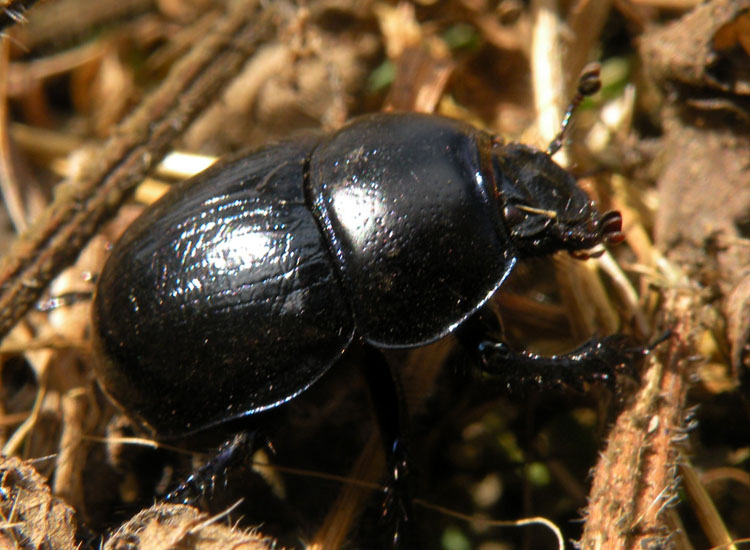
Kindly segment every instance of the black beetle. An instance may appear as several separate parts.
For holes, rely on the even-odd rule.
[[[355,119],[331,136],[308,135],[227,160],[180,184],[140,216],[117,243],[99,278],[93,306],[94,339],[98,357],[97,374],[104,389],[131,416],[160,436],[179,436],[280,406],[310,387],[341,355],[357,335],[371,348],[410,348],[433,342],[479,319],[484,305],[504,282],[518,260],[562,250],[575,253],[621,239],[621,217],[616,211],[601,216],[571,175],[551,160],[550,154],[519,144],[507,143],[462,122],[437,116],[414,114],[376,114]],[[502,342],[475,331],[460,330],[458,339],[477,353],[482,370],[492,373],[514,366],[575,370],[577,377],[589,366],[596,377],[609,377],[611,359],[621,360],[621,350],[610,353],[606,342],[592,342],[570,354],[549,358],[509,350]],[[396,415],[387,411],[380,415],[396,481],[406,469]]]

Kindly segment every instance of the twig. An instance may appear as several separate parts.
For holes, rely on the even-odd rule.
[[[97,28],[145,13],[154,8],[155,0],[119,0],[115,2],[98,0],[65,0],[53,2],[44,2],[35,7],[26,24],[14,27],[9,33],[12,41],[29,51],[37,50],[51,43],[57,44],[74,42],[78,37],[87,36],[91,28]],[[12,4],[33,4],[32,0],[15,0]]]

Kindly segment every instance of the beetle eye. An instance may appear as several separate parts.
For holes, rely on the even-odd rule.
[[[503,214],[504,218],[509,227],[515,226],[521,224],[525,220],[526,214],[520,209],[513,205],[507,205],[504,207]]]

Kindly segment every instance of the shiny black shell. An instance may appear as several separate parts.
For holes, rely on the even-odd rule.
[[[313,211],[325,233],[337,271],[353,311],[357,332],[377,347],[413,347],[432,342],[448,334],[496,292],[517,260],[502,221],[490,164],[483,166],[480,150],[489,150],[488,136],[463,123],[442,117],[406,114],[370,116],[348,125],[318,146],[311,157],[309,175]]]
[[[93,323],[98,375],[103,387],[131,416],[163,436],[181,435],[280,405],[308,388],[339,358],[356,334],[378,347],[414,347],[442,338],[483,305],[502,284],[518,257],[503,223],[489,154],[490,136],[460,122],[436,116],[380,114],[357,119],[331,136],[310,136],[261,149],[215,166],[175,188],[141,215],[116,245],[99,279],[93,306]]]

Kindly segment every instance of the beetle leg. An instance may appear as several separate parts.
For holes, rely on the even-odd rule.
[[[235,435],[229,440],[222,444],[217,452],[209,461],[183,481],[173,490],[166,495],[163,500],[170,503],[194,504],[207,493],[212,492],[218,480],[225,479],[227,474],[233,467],[246,462],[256,449],[256,438],[254,432],[243,431]]]
[[[389,477],[381,514],[381,519],[389,528],[387,547],[408,549],[418,547],[412,544],[413,532],[410,522],[412,515],[412,496],[406,440],[408,433],[407,423],[408,418],[402,385],[398,373],[391,368],[381,352],[370,346],[365,346],[364,371],[385,449]]]
[[[532,386],[548,389],[564,387],[582,390],[585,382],[596,382],[614,386],[617,374],[623,373],[632,377],[637,377],[636,365],[652,348],[635,346],[627,336],[617,334],[601,339],[593,339],[577,349],[565,354],[544,356],[525,351],[514,351],[497,334],[487,335],[487,323],[485,311],[479,313],[456,332],[462,345],[477,357],[480,371],[498,378],[511,390],[520,390]]]

